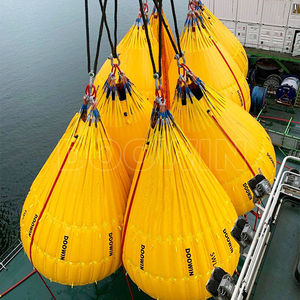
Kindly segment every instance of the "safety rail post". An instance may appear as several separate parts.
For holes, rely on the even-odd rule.
[[[267,239],[269,238],[270,230],[271,228],[270,223],[273,217],[273,214],[278,203],[279,196],[282,191],[282,187],[290,187],[300,192],[300,189],[284,184],[281,183],[287,173],[292,173],[289,171],[285,171],[282,176],[280,183],[280,187],[277,191],[274,197],[274,201],[272,201],[272,205],[269,211],[264,225],[261,233],[261,237],[258,241],[255,251],[252,257],[251,263],[249,264],[249,268],[245,276],[244,283],[245,281],[245,288],[248,292],[249,286],[252,285],[253,276],[255,275],[257,271],[260,266],[262,259],[262,255],[261,255],[265,250],[267,246]],[[295,175],[300,177],[299,173]]]
[[[290,126],[293,119],[293,117],[291,117],[287,125],[286,129],[284,133],[286,135],[288,135],[290,130]]]
[[[259,113],[256,118],[257,121],[259,121],[259,119],[264,110],[264,106]]]

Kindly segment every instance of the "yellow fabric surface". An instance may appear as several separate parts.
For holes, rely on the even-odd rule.
[[[137,89],[143,96],[146,99],[153,103],[155,87],[153,77],[152,65],[151,63],[145,32],[142,25],[142,20],[139,24],[133,25],[125,36],[117,46],[117,51],[120,55],[120,59],[121,63],[120,67],[135,85]],[[107,59],[96,76],[94,83],[97,89],[101,89],[107,78],[107,77],[111,70],[111,61]],[[150,40],[152,45],[152,49],[154,57],[157,61],[158,53],[158,46],[150,26],[148,26]]]
[[[123,234],[124,238],[123,263],[130,277],[142,290],[155,299],[166,300],[184,300],[205,299],[209,297],[205,287],[214,267],[219,266],[232,274],[237,266],[239,255],[238,245],[230,236],[230,232],[237,217],[235,210],[227,194],[221,186],[177,125],[170,118],[161,116],[153,129],[150,129],[149,135],[141,155],[142,159],[137,168],[128,200],[125,220],[128,215],[128,223],[125,221]]]
[[[149,124],[149,117],[152,110],[152,106],[149,101],[145,100],[142,96],[136,89],[134,85],[131,85],[131,96],[128,92],[126,95],[126,100],[120,101],[120,97],[117,93],[114,101],[111,94],[107,97],[107,92],[103,89],[99,92],[98,103],[98,107],[101,117],[111,139],[116,148],[118,154],[125,166],[131,180],[132,180],[136,165],[139,158],[140,152],[145,140],[145,138]]]
[[[232,57],[241,70],[242,74],[246,77],[248,73],[248,58],[246,52],[244,48],[240,42],[236,37],[221,21],[210,12],[208,8],[204,6],[204,10],[199,10],[200,14],[203,19],[205,25],[210,34],[212,34],[228,52]]]
[[[238,66],[228,53],[225,48],[206,31],[200,27],[200,26],[186,26],[181,36],[181,45],[185,55],[187,65],[195,72],[204,83],[209,85],[227,99],[229,99],[249,111],[251,104],[250,92],[248,84],[244,76],[241,72]],[[171,100],[173,98],[178,75],[177,65],[176,61],[173,61],[170,66],[169,75],[171,95]],[[227,63],[225,62],[224,58],[226,59]]]
[[[186,106],[182,102],[182,96],[178,92],[172,104],[172,113],[186,135],[188,137],[207,165],[217,178],[230,197],[237,211],[238,215],[242,215],[253,208],[252,193],[249,188],[247,182],[254,177],[243,159],[234,146],[222,131],[212,117],[213,115],[241,152],[254,170],[255,174],[261,173],[272,183],[274,179],[276,170],[276,161],[274,149],[271,141],[268,135],[262,126],[248,113],[232,102],[222,97],[206,84],[206,91],[201,99],[198,101],[192,93],[190,98],[186,95]]]
[[[101,121],[90,125],[81,121],[77,133],[78,137],[74,138],[75,129],[80,114],[76,114],[65,133],[57,145],[34,181],[24,204],[20,221],[21,237],[24,249],[30,259],[30,244],[33,237],[32,252],[32,262],[35,268],[43,275],[52,281],[68,285],[85,285],[102,279],[116,271],[120,264],[120,244],[121,232],[126,201],[130,185],[129,178],[123,165],[116,155]],[[73,140],[75,142],[63,168],[43,213],[42,210],[68,151]],[[41,213],[41,220],[37,221]],[[35,235],[33,234],[36,227]]]

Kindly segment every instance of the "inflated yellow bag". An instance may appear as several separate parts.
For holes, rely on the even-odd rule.
[[[162,25],[162,29],[161,33],[162,41],[162,83],[164,87],[165,97],[169,105],[170,101],[170,96],[169,77],[168,73],[170,64],[174,58],[175,54],[174,50],[167,32],[163,24]],[[154,6],[154,8],[150,18],[150,26],[155,37],[158,44],[159,38],[159,15],[157,11]],[[174,38],[170,27],[167,19],[163,11],[162,12],[162,16],[166,24],[169,29],[169,33],[171,34],[171,38],[172,38],[174,42]]]
[[[141,155],[142,159],[137,168],[128,201],[123,232],[123,263],[130,277],[137,285],[141,289],[153,298],[163,300],[180,300],[205,299],[210,297],[205,287],[213,269],[218,266],[232,274],[237,266],[239,258],[239,251],[237,243],[229,236],[237,216],[229,197],[180,129],[169,112],[165,111],[153,112],[152,119],[153,130],[151,127]]]
[[[214,89],[224,97],[231,100],[248,111],[249,111],[251,104],[250,92],[248,84],[244,76],[241,72],[238,66],[225,49],[218,41],[199,25],[199,21],[189,14],[185,27],[181,36],[181,47],[184,52],[185,50],[185,57],[188,64],[200,77],[203,81]],[[176,61],[174,60],[170,66],[169,75],[170,81],[171,97],[174,96],[174,89],[172,92],[172,88],[175,88],[177,81],[176,74],[178,74]]]
[[[100,280],[113,273],[121,264],[120,256],[121,230],[130,183],[125,168],[111,145],[104,127],[96,111],[90,113],[90,117],[85,123],[80,120],[79,114],[75,115],[66,132],[48,159],[33,183],[24,204],[20,221],[21,237],[24,249],[35,268],[49,280],[68,285],[84,285]]]
[[[139,159],[140,151],[144,143],[149,124],[149,115],[151,114],[152,106],[149,101],[145,100],[139,93],[135,87],[122,71],[119,71],[118,75],[111,73],[108,78],[98,98],[98,107],[104,124],[113,143],[116,147],[118,153],[125,166],[131,180],[132,179],[138,159]]]
[[[145,32],[143,25],[143,20],[139,17],[138,17],[135,24],[131,27],[129,31],[117,46],[117,52],[120,56],[121,65],[120,66],[125,73],[135,85],[138,91],[142,94],[144,98],[148,100],[152,103],[153,99],[154,87],[152,83],[153,81],[153,73]],[[107,74],[112,70],[111,61],[108,59],[102,66],[95,79],[94,84],[97,89],[101,89],[107,78]],[[158,57],[158,45],[150,27],[148,25],[149,36],[152,46],[153,54],[155,58]]]
[[[249,114],[234,103],[225,98],[223,98],[211,88],[194,75],[192,71],[187,68],[185,76],[181,76],[178,82],[176,92],[176,96],[172,104],[172,112],[178,123],[186,135],[198,151],[207,165],[217,178],[224,188],[230,197],[239,215],[246,213],[254,207],[253,198],[253,194],[247,182],[259,174],[263,174],[271,184],[274,180],[276,169],[276,162],[274,149],[270,139],[263,127]]]
[[[219,19],[210,12],[208,8],[199,1],[200,5],[198,11],[200,17],[202,18],[203,24],[210,34],[214,36],[217,41],[225,48],[232,57],[236,63],[239,67],[244,76],[246,77],[248,73],[248,58],[246,52],[244,48],[240,42],[236,37]]]

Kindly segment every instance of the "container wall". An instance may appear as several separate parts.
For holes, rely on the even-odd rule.
[[[295,41],[293,50],[292,55],[295,56],[299,56],[300,54],[300,31],[296,33]]]
[[[207,6],[237,37],[244,46],[249,47],[275,51],[288,53],[292,53],[296,48],[296,53],[299,46],[296,37],[297,30],[300,30],[300,0],[203,0]]]
[[[214,12],[220,19],[225,20],[232,21],[236,19],[237,5],[238,0],[223,0],[221,1],[215,1]]]
[[[264,0],[263,3],[262,16],[261,23],[266,25],[283,26],[287,26],[290,10],[291,3],[287,0]]]
[[[299,0],[297,1],[291,1],[290,11],[289,15],[288,24],[289,27],[294,27],[299,29],[300,27],[300,2]]]
[[[262,14],[263,2],[263,0],[240,0],[238,2],[237,21],[243,22],[254,23],[260,23]]]
[[[286,29],[283,27],[268,26],[262,25],[261,28],[260,32],[259,47],[261,49],[274,51],[283,52],[283,51],[285,36]]]
[[[260,26],[257,24],[247,24],[246,31],[246,39],[245,46],[248,47],[258,48],[258,45],[260,33]]]

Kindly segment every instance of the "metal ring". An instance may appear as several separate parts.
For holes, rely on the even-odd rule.
[[[111,53],[110,56],[107,58],[111,60],[111,65],[113,68],[114,64],[114,59],[117,59],[117,63],[118,61],[117,65],[120,66],[121,62],[119,57],[120,55],[118,52],[117,57],[118,58],[114,58]]]
[[[184,64],[186,64],[186,60],[184,56],[184,52],[182,52],[180,56],[180,54],[176,54],[174,58],[175,59],[177,60],[177,65],[179,68],[183,68],[182,67],[179,61],[180,61],[180,57],[182,59]]]

